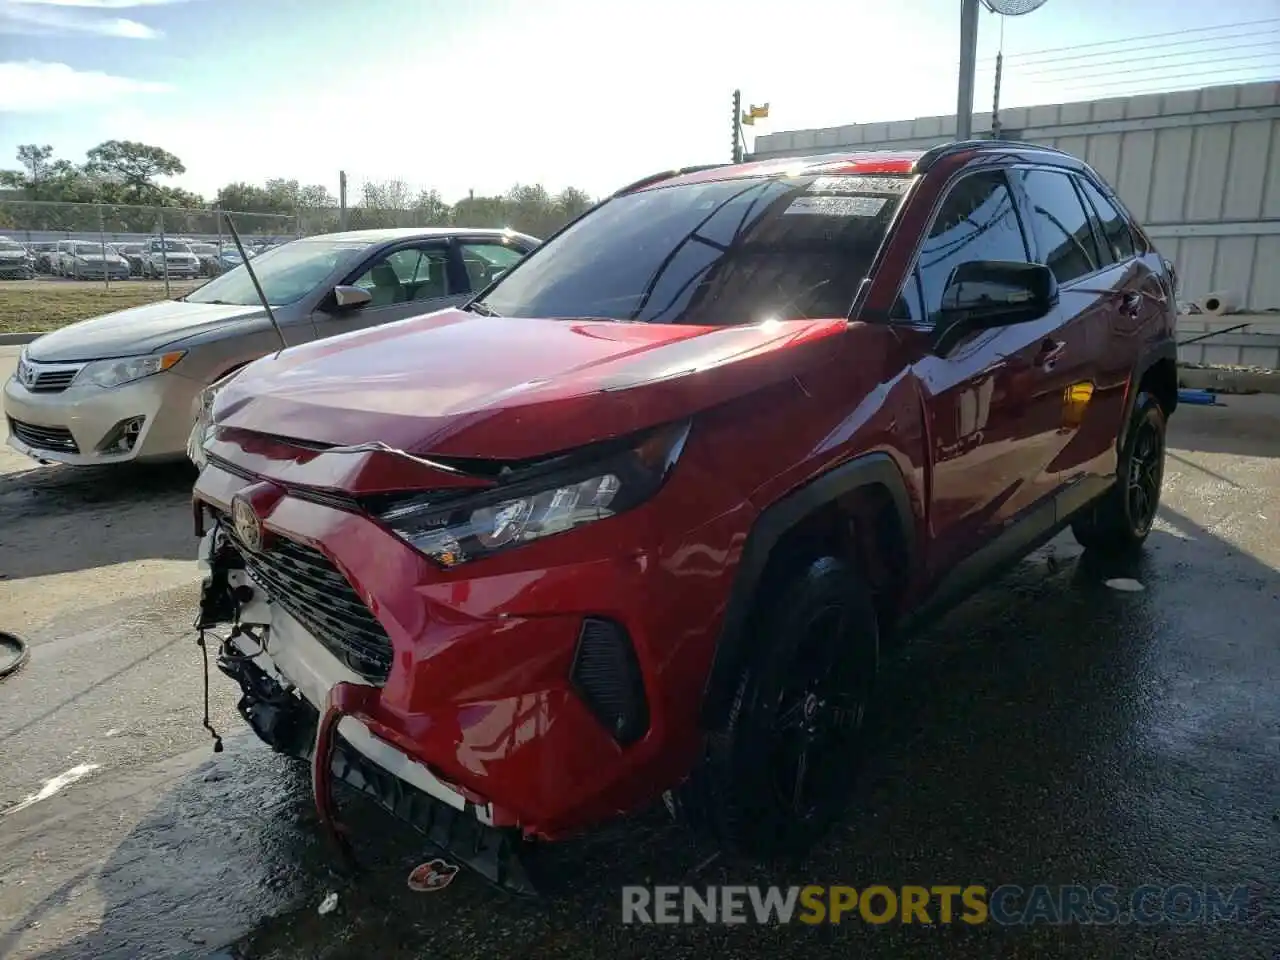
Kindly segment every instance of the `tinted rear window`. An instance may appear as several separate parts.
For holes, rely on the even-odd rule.
[[[594,317],[630,321],[707,325],[729,325],[779,319],[845,316],[873,260],[908,182],[907,177],[810,177],[756,178],[679,185],[642,191],[613,199],[551,240],[510,271],[484,299],[493,310],[504,316],[562,318]]]

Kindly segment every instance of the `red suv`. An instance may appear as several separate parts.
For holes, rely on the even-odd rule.
[[[1166,419],[1176,406],[1175,276],[1112,191],[1084,162],[1036,145],[987,141],[949,144],[923,152],[843,154],[675,171],[628,186],[572,223],[464,306],[285,351],[217,385],[195,501],[207,575],[199,626],[232,625],[218,663],[243,689],[242,716],[275,749],[311,760],[321,818],[332,824],[332,779],[367,792],[459,859],[513,890],[528,885],[514,850],[522,838],[559,839],[665,797],[733,849],[760,856],[804,848],[846,808],[851,764],[885,637],[979,586],[1069,524],[1086,548],[1114,552],[1139,546],[1152,526],[1161,487]]]

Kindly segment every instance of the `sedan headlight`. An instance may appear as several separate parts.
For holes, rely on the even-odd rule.
[[[174,351],[162,354],[96,361],[89,364],[83,369],[77,379],[82,382],[88,382],[104,388],[111,388],[168,370],[178,363],[185,354],[185,351]]]
[[[418,495],[389,495],[365,501],[371,513],[401,539],[446,569],[621,513],[647,500],[660,489],[682,452],[690,427],[689,421],[681,421],[619,444],[604,445],[554,459],[544,469],[526,468],[533,475],[480,492],[435,491]]]
[[[212,436],[214,425],[212,410],[217,394],[239,371],[237,370],[221,378],[203,390],[198,397],[195,421],[188,441],[187,450],[188,456],[198,467],[203,468],[207,462],[205,447]]]

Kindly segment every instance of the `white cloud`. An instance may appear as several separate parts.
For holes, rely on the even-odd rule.
[[[64,63],[28,61],[24,62],[0,62],[0,112],[49,112],[66,108],[79,108],[97,104],[118,105],[121,98],[134,94],[155,94],[167,92],[172,88],[166,84],[129,78],[93,71],[79,71]],[[30,91],[39,91],[39,96],[32,96]]]
[[[159,32],[139,21],[118,17],[104,17],[88,15],[64,1],[52,3],[27,0],[0,0],[0,33],[37,34],[50,34],[87,33],[100,36],[130,39],[155,39],[161,36]],[[98,5],[94,6],[99,9],[106,9]]]

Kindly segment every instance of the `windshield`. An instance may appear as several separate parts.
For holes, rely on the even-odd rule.
[[[20,244],[10,241],[0,241],[0,251],[13,252],[24,251],[24,248]]]
[[[151,250],[154,252],[166,251],[172,253],[189,253],[190,249],[186,243],[175,241],[166,241],[164,242],[156,241],[151,242]]]
[[[104,253],[102,245],[97,243],[75,243],[72,251],[74,255],[101,255]]]
[[[201,255],[212,255],[217,253],[217,247],[210,244],[192,244],[190,248],[191,252]]]
[[[268,302],[273,306],[292,304],[307,295],[336,270],[354,265],[369,247],[368,243],[345,241],[299,240],[264,252],[254,259],[254,269]],[[189,302],[206,303],[217,302],[242,305],[255,305],[260,302],[245,265],[240,265],[212,280],[186,297]]]
[[[650,189],[613,199],[557,236],[506,274],[484,298],[484,305],[500,315],[541,318],[594,318],[697,325],[728,325],[778,319],[846,316],[878,249],[908,181],[906,177],[808,176],[737,179]]]

